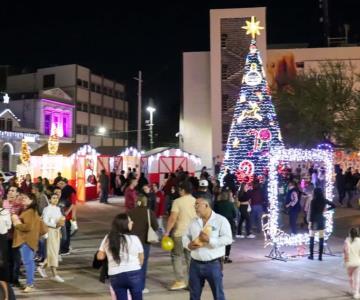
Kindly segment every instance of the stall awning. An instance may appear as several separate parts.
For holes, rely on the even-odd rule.
[[[126,147],[112,146],[100,146],[96,148],[96,151],[101,155],[109,156],[112,157],[120,155],[122,152],[126,150]]]
[[[82,146],[87,145],[84,143],[60,143],[59,146],[57,154],[60,155],[66,156],[70,156],[78,151]],[[41,156],[47,154],[48,154],[48,145],[46,142],[46,144],[32,152],[31,155],[32,156]]]

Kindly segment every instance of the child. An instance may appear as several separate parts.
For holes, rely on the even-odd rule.
[[[58,266],[58,259],[60,247],[60,241],[61,237],[60,228],[64,225],[65,219],[61,212],[61,208],[57,206],[59,199],[58,195],[53,194],[50,199],[50,205],[44,208],[42,217],[44,222],[49,228],[48,232],[47,245],[47,257],[42,267],[38,267],[38,271],[42,277],[46,278],[47,276],[45,269],[47,266],[51,269],[54,281],[61,283],[65,281],[58,275],[56,270]]]
[[[153,183],[152,186],[152,191],[155,193],[156,197],[156,207],[155,212],[161,233],[164,233],[165,231],[163,223],[163,217],[165,213],[166,208],[165,205],[165,197],[164,193],[160,190],[159,191],[159,187],[157,183]]]
[[[354,299],[360,299],[360,292],[359,294],[360,286],[360,241],[358,229],[354,228],[351,228],[348,236],[345,241],[344,246],[344,261],[347,271]]]

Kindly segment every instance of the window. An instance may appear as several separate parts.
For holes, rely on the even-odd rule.
[[[109,88],[108,91],[109,96],[113,96],[113,89]]]
[[[108,115],[109,117],[113,117],[113,110],[109,108],[108,111]]]
[[[13,129],[13,123],[12,119],[7,119],[6,122],[6,130],[8,131],[12,131]]]
[[[95,131],[95,128],[92,126],[90,126],[89,129],[89,133],[90,135],[94,135]]]
[[[82,86],[82,80],[78,78],[77,79],[76,81],[78,86]]]
[[[101,115],[101,107],[100,106],[96,106],[95,109],[95,113]]]
[[[228,35],[226,34],[221,34],[221,48],[226,48],[227,41]]]
[[[88,104],[87,103],[83,103],[83,104],[82,108],[84,112],[88,112]]]
[[[115,90],[115,97],[118,98],[120,97],[120,95],[119,91]]]
[[[91,104],[90,107],[90,113],[95,113],[95,105]]]
[[[89,86],[88,81],[83,80],[82,82],[82,86],[85,88],[88,88]]]
[[[0,121],[0,130],[5,130],[5,119],[1,118]]]
[[[108,91],[107,87],[104,86],[103,89],[103,94],[107,95]]]
[[[46,115],[45,113],[44,122],[44,131],[45,135],[50,135],[51,131],[51,114],[47,113]]]
[[[91,91],[95,92],[95,84],[93,83],[91,83],[90,86]]]
[[[228,65],[224,64],[223,63],[221,72],[222,80],[226,80],[228,76]]]
[[[77,101],[76,107],[78,111],[82,111],[82,103],[78,102]]]
[[[82,134],[82,125],[78,124],[76,126],[76,134]]]
[[[84,126],[83,124],[82,129],[82,133],[83,135],[87,135],[88,133],[88,126]]]
[[[53,74],[47,74],[49,75],[44,75],[43,78],[43,88],[53,88],[55,85],[55,75]]]
[[[101,86],[100,85],[96,85],[96,91],[97,93],[101,93]]]
[[[63,135],[64,137],[68,137],[69,136],[68,127],[68,118],[69,117],[65,116],[63,118]]]

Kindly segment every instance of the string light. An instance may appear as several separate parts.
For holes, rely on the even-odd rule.
[[[27,137],[28,137],[33,140],[33,139],[38,140],[39,138],[39,134],[34,134],[18,132],[2,131],[0,131],[0,137],[3,138],[9,138],[24,139]]]
[[[333,163],[333,153],[330,151],[318,149],[307,150],[295,149],[273,148],[270,153],[269,168],[268,197],[269,201],[269,214],[265,216],[268,220],[264,228],[265,238],[265,242],[275,243],[279,246],[283,246],[300,245],[308,242],[309,234],[305,233],[293,235],[288,234],[279,229],[279,223],[280,209],[278,199],[278,190],[279,186],[278,177],[278,165],[282,162],[299,162],[308,161],[320,163],[323,163],[325,167],[325,196],[329,201],[333,201],[333,189],[332,176],[334,172]],[[326,241],[329,238],[333,230],[333,211],[328,211],[324,213],[326,222],[324,237]]]

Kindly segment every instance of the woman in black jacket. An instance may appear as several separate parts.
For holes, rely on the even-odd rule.
[[[214,211],[219,214],[226,218],[229,222],[233,232],[235,227],[235,223],[234,221],[236,218],[237,212],[236,214],[236,209],[234,204],[231,200],[232,198],[232,194],[230,190],[223,190],[220,195],[214,206]],[[225,249],[225,258],[224,263],[232,263],[232,261],[229,257],[231,249],[231,245],[227,245]]]
[[[310,208],[308,218],[309,225],[310,243],[309,248],[310,246],[310,252],[309,259],[313,260],[314,245],[314,241],[315,233],[319,231],[319,256],[318,258],[321,262],[323,253],[324,241],[324,233],[326,220],[324,214],[324,212],[335,208],[336,207],[333,202],[331,202],[324,197],[323,192],[321,188],[315,188],[314,190],[313,199],[310,204]],[[328,204],[330,207],[326,208]]]

